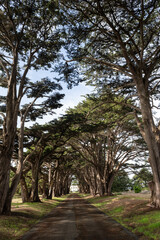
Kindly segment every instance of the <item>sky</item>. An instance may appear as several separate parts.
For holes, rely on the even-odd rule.
[[[47,123],[52,120],[61,116],[65,114],[65,112],[67,109],[75,107],[80,102],[84,100],[85,99],[85,95],[92,93],[94,90],[94,88],[90,86],[86,86],[84,82],[79,84],[78,86],[75,86],[70,89],[67,88],[67,84],[63,82],[60,82],[60,86],[61,85],[63,89],[60,91],[59,92],[66,95],[64,97],[60,102],[63,106],[60,108],[54,110],[55,113],[56,114],[43,116],[43,119],[37,119],[36,122],[27,122],[25,123],[25,127],[29,127],[36,123],[43,124]],[[48,78],[55,80],[53,79],[57,76],[56,75],[55,73],[51,73],[48,71],[40,70],[36,71],[30,70],[27,76],[31,81],[37,81],[45,77],[50,77]],[[31,102],[31,99],[29,99],[25,96],[22,100],[22,105],[27,103]],[[0,94],[6,96],[6,94],[7,90],[3,88],[0,87]],[[18,121],[18,127],[20,123],[20,122],[19,118]]]
[[[71,89],[67,89],[67,88],[63,83],[63,90],[62,90],[59,92],[66,95],[64,97],[60,102],[63,106],[60,108],[54,110],[55,114],[53,115],[48,115],[43,117],[43,119],[37,119],[36,122],[40,124],[44,124],[48,122],[65,114],[65,112],[68,108],[72,108],[77,105],[77,104],[85,99],[84,95],[89,94],[94,90],[92,88],[83,84],[79,84],[79,85],[74,87]],[[26,127],[31,125],[31,123],[25,123]],[[35,123],[34,121],[33,123]]]
[[[80,85],[72,87],[72,89],[68,89],[66,84],[64,82],[60,82],[60,86],[61,85],[63,89],[60,91],[59,92],[66,95],[64,97],[60,102],[63,106],[60,108],[54,110],[55,114],[53,115],[48,115],[43,117],[43,119],[37,119],[36,122],[40,124],[44,124],[50,121],[63,115],[68,108],[72,108],[85,99],[85,95],[89,94],[93,92],[94,88],[90,86],[86,86],[84,82],[79,84]],[[56,77],[56,74],[45,71],[40,70],[38,71],[31,71],[29,72],[28,77],[34,81],[36,81],[47,76],[52,79],[54,80],[54,77]],[[29,122],[24,124],[26,125],[24,126],[28,127],[36,123],[34,122]],[[27,99],[24,100],[27,101]]]
[[[77,105],[77,104],[85,99],[85,95],[90,94],[93,90],[93,88],[89,86],[87,86],[83,83],[78,84],[80,85],[74,87],[71,89],[67,89],[67,87],[65,86],[63,86],[64,88],[61,92],[65,94],[65,96],[63,100],[61,102],[63,105],[64,106],[60,108],[56,110],[55,111],[57,116],[61,116],[60,115],[65,113],[65,112],[68,108],[72,108]]]

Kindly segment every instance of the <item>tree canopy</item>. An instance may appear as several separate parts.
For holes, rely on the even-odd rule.
[[[160,133],[159,124],[153,112],[157,108],[155,100],[159,100],[160,28],[159,20],[160,4],[159,0],[138,0],[134,1],[122,0],[92,0],[83,0],[79,1],[67,0],[53,1],[48,0],[34,1],[27,0],[21,1],[3,0],[0,4],[0,87],[4,92],[0,97],[1,134],[0,141],[0,214],[10,212],[11,201],[17,185],[20,181],[24,201],[39,201],[38,191],[42,192],[44,196],[51,197],[52,193],[57,196],[69,192],[69,188],[73,175],[78,178],[80,189],[86,192],[90,191],[93,195],[106,193],[110,195],[114,179],[120,177],[119,171],[124,172],[130,162],[135,168],[147,159],[151,166],[153,174],[152,189],[152,205],[160,208]],[[42,118],[44,114],[53,114],[54,109],[61,106],[60,101],[64,95],[59,93],[61,87],[58,81],[63,80],[67,82],[69,88],[74,83],[81,81],[96,87],[96,93],[87,96],[85,100],[73,109],[69,109],[63,116],[43,126],[36,124],[30,129],[25,129],[24,125],[25,121],[34,121],[38,118]],[[39,79],[29,79],[28,75],[31,70],[37,71],[44,70],[54,74],[54,71],[59,71],[59,76],[53,79],[47,76]],[[9,173],[11,169],[15,173],[11,183]],[[29,190],[26,181],[27,176],[32,179],[29,185],[31,189]],[[19,115],[21,119],[21,125],[18,129],[17,123]],[[28,102],[22,106],[22,100],[26,97]]]
[[[155,108],[155,100],[159,98],[159,59],[160,49],[159,40],[160,36],[159,25],[159,18],[160,4],[158,0],[136,1],[121,0],[115,1],[98,1],[96,0],[92,1],[88,0],[80,1],[67,1],[60,1],[63,13],[66,18],[66,30],[69,34],[67,47],[69,50],[69,61],[67,58],[67,63],[73,65],[74,62],[79,62],[82,72],[86,76],[83,80],[88,79],[100,89],[104,87],[111,89],[119,95],[132,100],[132,109],[139,128],[149,150],[150,162],[152,168],[154,181],[153,194],[152,202],[155,207],[160,207],[160,175],[159,171],[160,167],[159,136],[159,125],[153,115],[153,108]],[[139,120],[142,116],[142,121]]]
[[[9,172],[11,159],[13,151],[17,128],[17,119],[20,109],[21,101],[25,94],[29,97],[37,98],[59,88],[61,87],[48,79],[43,79],[37,83],[29,80],[27,76],[29,70],[52,69],[54,61],[58,58],[58,54],[63,42],[61,36],[58,32],[58,27],[60,23],[58,5],[56,1],[51,2],[46,0],[32,2],[28,0],[22,1],[3,0],[0,5],[0,62],[1,78],[0,83],[2,89],[7,88],[6,95],[0,97],[1,107],[4,111],[0,113],[3,122],[2,129],[0,155],[0,213],[6,212],[10,212],[10,207],[5,206],[6,199],[10,198],[9,187]],[[30,110],[33,120],[37,116],[44,113],[50,109],[58,106],[58,100],[60,100],[62,96],[58,94],[56,95],[54,93],[42,104],[45,104],[47,109],[41,108],[38,113],[33,107],[33,102],[29,106],[25,106],[28,114],[28,107],[30,106]],[[21,115],[26,115],[23,108]]]

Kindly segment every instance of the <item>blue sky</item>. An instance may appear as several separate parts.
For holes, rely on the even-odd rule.
[[[80,102],[84,100],[84,96],[87,94],[90,94],[93,90],[94,89],[89,86],[85,86],[84,84],[79,84],[78,86],[74,87],[71,89],[67,89],[67,88],[64,83],[63,86],[63,90],[60,92],[65,94],[65,96],[61,101],[61,102],[63,105],[61,108],[55,109],[55,114],[53,115],[48,115],[43,117],[43,119],[37,119],[37,121],[36,122],[40,124],[44,124],[50,121],[63,115],[68,108],[72,108],[78,104]],[[31,123],[25,123],[26,128],[27,127],[35,123],[35,122]]]
[[[36,123],[37,122],[40,124],[44,124],[54,119],[59,117],[64,114],[65,114],[65,112],[68,108],[72,108],[78,104],[80,102],[84,100],[84,96],[93,92],[93,87],[89,86],[86,86],[85,83],[81,83],[77,86],[75,86],[71,89],[68,89],[66,84],[64,82],[60,82],[60,84],[63,88],[64,89],[59,92],[66,95],[65,96],[61,101],[61,102],[63,105],[61,108],[57,109],[55,109],[55,114],[53,115],[48,115],[43,117],[43,119],[37,119]],[[57,75],[53,73],[51,73],[48,71],[38,70],[40,71],[30,71],[28,75],[29,78],[34,81],[40,80],[40,79],[48,76],[50,78],[54,80],[54,77]],[[36,122],[29,122],[24,124],[26,125],[24,126],[28,127],[34,124]],[[27,101],[27,99],[24,100]]]
[[[84,96],[87,94],[90,94],[93,90],[93,88],[89,86],[85,86],[85,85],[86,84],[82,83],[77,86],[76,86],[71,89],[67,89],[67,87],[66,86],[62,86],[65,88],[60,92],[64,92],[65,96],[63,100],[61,102],[63,105],[64,106],[60,108],[55,111],[57,115],[57,116],[61,116],[59,115],[64,114],[66,109],[71,108],[77,105],[79,102],[84,100]]]
[[[93,87],[89,86],[86,86],[85,83],[81,83],[77,86],[75,86],[71,89],[68,89],[66,83],[62,82],[60,82],[60,84],[63,88],[64,89],[59,92],[66,95],[65,96],[61,101],[61,102],[63,105],[61,108],[57,109],[55,109],[55,114],[53,115],[48,115],[43,117],[43,119],[37,119],[36,122],[40,124],[44,124],[50,121],[63,115],[68,108],[72,108],[78,104],[80,102],[84,100],[84,96],[93,92]],[[55,73],[51,73],[48,71],[40,70],[36,71],[30,70],[27,76],[27,77],[33,81],[37,81],[41,79],[41,78],[48,77],[54,80],[54,78],[56,75]],[[22,105],[26,103],[32,102],[31,101],[31,99],[27,99],[26,95],[22,100]],[[5,96],[7,91],[6,89],[0,87],[1,96],[2,95],[4,95]],[[29,127],[36,123],[34,122],[26,122],[25,125],[25,127]],[[19,120],[18,123],[19,125]]]

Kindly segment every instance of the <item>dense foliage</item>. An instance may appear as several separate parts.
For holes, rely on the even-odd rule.
[[[119,0],[80,0],[76,1],[70,0],[51,0],[33,1],[27,0],[21,1],[3,0],[0,4],[0,86],[4,93],[0,97],[1,134],[0,139],[0,214],[10,212],[12,198],[20,182],[23,201],[40,201],[39,192],[44,197],[50,198],[68,193],[72,178],[78,179],[80,191],[96,195],[111,194],[111,189],[128,189],[127,177],[124,171],[144,166],[147,159],[151,167],[153,175],[142,168],[135,177],[135,183],[147,186],[149,180],[152,193],[151,201],[153,206],[160,207],[160,143],[159,120],[155,118],[156,100],[159,100],[159,84],[160,26],[159,21],[160,4],[158,0],[137,1]],[[69,87],[82,80],[96,88],[95,94],[88,95],[84,101],[74,108],[67,111],[65,115],[42,126],[37,124],[25,130],[25,121],[35,121],[47,114],[53,114],[54,109],[61,106],[60,101],[63,95],[58,92],[62,88],[55,80],[62,80],[67,82]],[[52,70],[59,72],[59,76],[55,79],[44,78],[34,79],[28,79],[29,70]],[[22,101],[27,98],[27,103],[22,106]],[[17,124],[19,117],[21,126]],[[10,179],[10,170],[12,175]]]

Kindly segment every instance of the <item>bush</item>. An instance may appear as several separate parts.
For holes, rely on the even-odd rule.
[[[127,191],[133,188],[133,187],[132,183],[127,174],[128,173],[122,172],[121,175],[119,175],[115,176],[112,187],[112,192],[120,192]]]
[[[142,189],[140,185],[135,185],[133,188],[135,193],[140,193]]]

